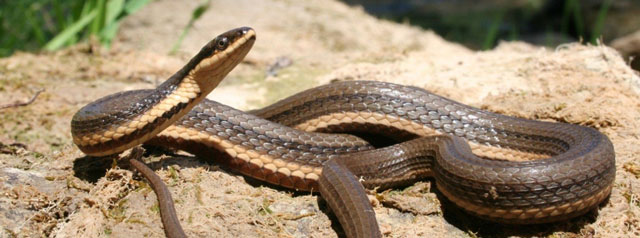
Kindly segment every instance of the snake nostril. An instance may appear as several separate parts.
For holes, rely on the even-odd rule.
[[[248,33],[251,29],[250,27],[242,27],[240,31],[242,35],[244,35]]]

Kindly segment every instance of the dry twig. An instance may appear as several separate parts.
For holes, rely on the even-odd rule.
[[[45,90],[43,89],[39,89],[31,99],[25,102],[15,102],[10,104],[0,105],[0,109],[12,108],[17,107],[26,106],[34,102],[37,97]]]

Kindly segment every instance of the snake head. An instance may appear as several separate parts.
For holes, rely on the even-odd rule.
[[[221,34],[213,39],[208,44],[203,47],[203,51],[207,51],[213,54],[224,51],[231,45],[238,42],[239,40],[244,41],[249,41],[253,42],[255,39],[255,33],[253,29],[249,27],[243,27],[239,28],[233,29]]]
[[[250,26],[233,29],[219,35],[206,44],[194,58],[182,69],[193,77],[203,89],[205,91],[215,88],[222,79],[244,58],[251,48],[256,38],[255,32]]]

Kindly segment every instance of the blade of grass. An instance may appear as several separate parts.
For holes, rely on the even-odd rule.
[[[499,28],[502,23],[503,13],[502,11],[497,13],[489,28],[483,44],[482,49],[487,50],[493,47],[497,38]]]
[[[117,18],[124,10],[124,5],[125,1],[123,0],[111,0],[107,3],[106,10],[106,14],[104,24],[105,27],[110,25],[115,22]]]
[[[101,39],[101,43],[107,48],[110,48],[111,44],[111,43],[113,39],[117,33],[120,23],[120,21],[116,21],[108,25],[100,32],[99,37]]]
[[[78,16],[74,19],[79,19],[87,15],[91,12],[95,10],[96,10],[94,6],[96,2],[95,0],[86,0],[83,5],[79,16]]]
[[[132,0],[128,1],[120,0],[111,0],[107,6],[107,14],[104,28],[101,31],[99,35],[102,44],[108,48],[115,37],[119,28],[121,20],[125,17],[135,12],[151,1],[149,0]]]
[[[105,17],[106,13],[106,1],[104,0],[97,0],[96,4],[97,10],[97,14],[93,20],[91,25],[90,28],[90,34],[93,35],[98,35],[100,31],[104,26]]]
[[[111,44],[112,40],[115,36],[119,27],[119,22],[118,18],[124,11],[124,0],[112,0],[107,3],[106,8],[104,27],[100,30],[99,37],[101,44],[106,47],[109,48]]]
[[[169,54],[175,54],[180,46],[184,38],[193,26],[194,22],[197,20],[207,11],[210,4],[211,0],[206,0],[196,7],[192,13],[192,16],[188,23],[183,30],[179,38],[170,51]]]
[[[582,38],[584,38],[584,27],[582,18],[581,13],[580,1],[576,0],[570,0],[574,2],[573,7],[573,15],[575,24],[576,32],[577,30],[577,35],[581,37]]]
[[[79,19],[81,16],[85,8],[85,4],[86,6],[87,4],[85,1],[84,3],[80,3],[75,5],[71,10],[71,14],[70,19]]]
[[[4,26],[5,18],[6,18],[5,14],[6,15],[4,11],[0,11],[0,35],[6,36],[5,35],[5,28],[1,26]],[[0,38],[0,43],[2,43],[5,39],[6,38]],[[4,44],[0,44],[1,47]],[[1,53],[0,55],[1,57]]]
[[[601,35],[603,26],[607,16],[608,11],[612,1],[610,0],[604,0],[598,12],[597,18],[593,28],[591,40],[591,43],[595,45],[597,44],[597,40]]]
[[[17,50],[34,50],[40,48],[47,50],[53,50],[76,43],[80,40],[92,35],[96,35],[103,45],[108,46],[114,38],[120,25],[120,21],[137,10],[141,8],[152,0],[80,0],[72,1],[50,0],[36,0],[4,1],[0,0],[0,39],[0,56],[6,56]]]
[[[43,47],[45,48],[43,49],[51,51],[56,50],[62,47],[67,40],[72,37],[78,33],[92,21],[96,17],[98,9],[94,9],[94,10],[85,15],[80,19],[68,27],[57,35]]]
[[[573,8],[574,1],[572,0],[566,0],[565,3],[563,11],[562,19],[561,24],[561,33],[565,34],[566,35],[570,35],[569,32],[569,28],[570,18],[572,13],[571,11]]]
[[[132,14],[150,2],[150,0],[129,0],[131,1],[127,1],[124,7],[125,12],[128,14]]]
[[[65,25],[65,28],[69,27],[71,25],[83,16],[87,14],[86,10],[89,3],[88,4],[89,1],[84,2],[76,2],[71,11],[72,14],[67,15],[67,21]],[[82,37],[78,34],[74,34],[65,45],[69,45],[79,41],[80,37]],[[61,30],[57,32],[60,32],[65,29],[62,29]]]
[[[62,9],[62,5],[61,2],[57,1],[51,1],[52,3],[54,15],[57,23],[56,25],[56,29],[53,30],[56,31],[60,31],[66,27],[68,25],[64,15],[64,13]]]
[[[519,38],[519,29],[518,24],[512,23],[510,28],[509,30],[509,34],[508,39],[511,41],[517,41]]]

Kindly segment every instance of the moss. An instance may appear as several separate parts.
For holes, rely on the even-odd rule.
[[[134,183],[136,183],[137,187],[133,192],[140,192],[146,197],[152,190],[149,184],[146,183],[146,182],[134,180]],[[117,162],[117,160],[114,160],[114,162]],[[114,165],[117,166],[117,163]]]
[[[636,163],[631,161],[631,162],[624,163],[623,167],[625,171],[626,171],[632,174],[637,178],[640,178],[640,165],[636,164]]]
[[[196,195],[196,199],[198,203],[198,204],[203,205],[204,205],[203,199],[203,195],[202,188],[198,185],[196,184],[194,188],[195,188]]]
[[[156,203],[149,208],[150,210],[151,211],[156,214],[159,214],[160,210],[159,205],[160,204]]]
[[[108,210],[108,217],[117,221],[118,223],[123,221],[126,217],[126,214],[127,206],[125,205],[128,201],[128,199],[122,199],[116,203],[114,207]]]
[[[267,199],[263,199],[263,201],[259,209],[258,210],[258,214],[263,215],[272,214],[273,212],[269,207],[273,202]]]
[[[565,103],[558,103],[560,104],[555,104],[553,107],[553,111],[556,112],[558,112],[566,108],[567,106],[567,104]]]
[[[170,174],[171,179],[172,179],[170,184],[168,185],[173,186],[179,182],[179,178],[178,174],[176,170],[173,166],[167,167]]]

